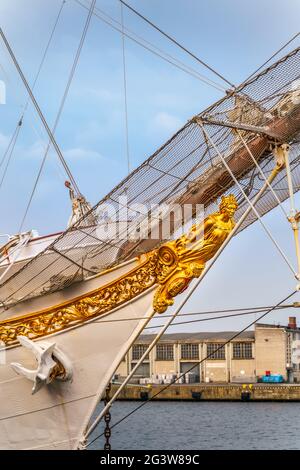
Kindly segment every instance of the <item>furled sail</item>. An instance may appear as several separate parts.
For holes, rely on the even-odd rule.
[[[115,264],[152,249],[164,239],[159,229],[157,238],[137,237],[137,225],[143,233],[143,223],[149,219],[149,213],[138,208],[132,210],[133,204],[142,204],[146,207],[164,204],[192,204],[204,204],[205,214],[214,211],[219,197],[229,192],[233,194],[239,203],[237,218],[248,208],[244,193],[252,200],[262,187],[264,180],[252,157],[259,163],[266,178],[274,167],[274,148],[281,143],[288,143],[290,147],[290,164],[295,192],[299,189],[300,179],[299,159],[300,155],[299,137],[300,131],[300,48],[297,48],[270,67],[253,77],[213,105],[192,119],[165,144],[126,178],[77,222],[56,238],[40,253],[20,268],[17,262],[0,285],[0,297],[3,309],[29,298],[55,291],[111,267]],[[289,196],[285,171],[281,171],[272,184],[278,200],[274,196],[270,190],[266,191],[256,206],[258,213],[263,215]],[[244,222],[240,229],[244,229],[258,219],[253,212]],[[217,152],[222,153],[239,185],[235,181],[224,166]],[[160,228],[162,216],[158,213],[153,224]],[[97,220],[97,225],[91,224],[86,220]],[[116,222],[119,236],[115,238]],[[196,215],[193,209],[191,219]],[[175,223],[173,229],[175,235],[176,229]]]

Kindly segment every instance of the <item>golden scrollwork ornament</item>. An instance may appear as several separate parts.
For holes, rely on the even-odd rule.
[[[108,312],[133,299],[158,283],[158,287],[154,295],[153,304],[154,312],[163,313],[174,301],[174,297],[183,292],[187,287],[192,279],[200,276],[206,264],[215,254],[234,227],[234,221],[233,217],[238,205],[234,196],[230,195],[222,197],[218,211],[206,217],[202,223],[193,225],[189,233],[173,241],[169,241],[157,249],[147,254],[142,262],[131,271],[109,283],[93,291],[54,307],[30,314],[4,320],[0,322],[0,340],[6,344],[16,342],[18,336],[26,336],[31,340],[52,334]]]

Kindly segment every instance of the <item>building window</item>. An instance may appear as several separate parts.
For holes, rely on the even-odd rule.
[[[181,359],[188,360],[195,359],[199,359],[199,346],[200,345],[191,343],[189,344],[181,344]]]
[[[148,347],[148,345],[144,344],[134,344],[132,348],[132,359],[133,361],[138,360],[140,359],[147,349]],[[146,356],[145,360],[149,359],[149,356]]]
[[[158,344],[156,347],[156,359],[159,360],[173,360],[174,358],[174,351],[173,344]]]
[[[246,342],[240,342],[236,343],[233,343],[233,358],[236,359],[251,359],[252,357],[252,343]]]
[[[137,369],[134,374],[134,376],[145,377],[150,377],[150,366],[149,362],[147,363],[142,363]],[[131,363],[131,371],[136,365],[136,363]]]
[[[207,343],[207,353],[208,359],[225,359],[225,345],[222,344],[224,343]]]

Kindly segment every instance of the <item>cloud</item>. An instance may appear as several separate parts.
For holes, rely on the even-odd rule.
[[[97,145],[104,139],[115,137],[121,125],[124,125],[124,112],[118,109],[113,109],[109,108],[104,116],[99,116],[98,119],[92,119],[82,125],[81,129],[77,132],[76,137],[76,141],[80,143],[88,144],[93,143]]]
[[[98,87],[100,88],[88,88],[80,92],[86,96],[87,95],[102,102],[113,104],[119,104],[121,100],[122,97],[120,93],[115,93],[111,91],[106,88],[102,88]]]
[[[170,114],[166,112],[158,112],[153,118],[150,123],[149,126],[149,130],[151,133],[154,132],[158,132],[165,135],[167,134],[171,134],[178,130],[183,124],[183,123],[180,118],[174,115]]]
[[[96,151],[95,151],[81,147],[76,147],[65,150],[63,153],[65,157],[69,160],[73,159],[80,160],[89,159],[94,158],[92,159],[102,160],[106,159],[103,155]]]
[[[22,147],[20,150],[22,151],[22,158],[39,158],[44,156],[47,147],[47,143],[41,140],[34,141],[30,146],[26,147]],[[52,149],[50,148],[48,153],[52,152]]]

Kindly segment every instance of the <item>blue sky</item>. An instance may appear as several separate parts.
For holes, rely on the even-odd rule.
[[[125,134],[122,50],[121,35],[97,19],[93,17],[81,57],[56,135],[60,146],[81,190],[91,203],[95,203],[127,174]],[[299,30],[300,3],[295,0],[254,0],[250,2],[234,0],[142,0],[129,3],[235,84],[241,82]],[[133,169],[146,158],[192,116],[220,97],[222,93],[166,63],[126,38],[130,164]],[[259,226],[255,224],[233,241],[187,307],[188,311],[197,311],[202,308],[233,307],[271,304],[279,300],[295,286],[294,280],[265,237]],[[33,109],[29,107],[6,177],[0,190],[1,233],[13,233],[18,230],[48,138]],[[28,79],[32,84],[62,0],[0,0],[1,25]],[[67,0],[44,66],[35,90],[36,97],[50,125],[53,124],[83,27],[87,13],[75,0]],[[70,210],[68,196],[63,184],[66,178],[56,156],[51,151],[25,224],[25,229],[35,228],[42,234],[65,229]],[[26,99],[26,94],[2,43],[0,49],[0,62],[6,74],[0,68],[0,79],[5,80],[7,88],[7,104],[0,106],[0,160],[15,127]],[[223,85],[221,81],[131,13],[124,8],[125,26],[205,75]],[[278,210],[270,214],[266,219],[293,258],[292,237],[288,225]],[[120,21],[120,4],[118,0],[97,0],[97,6]],[[218,323],[218,329],[231,328],[243,322],[223,321]],[[211,323],[198,328],[215,329],[216,325]],[[286,52],[299,45],[299,40],[288,47]],[[284,315],[276,314],[276,318],[284,320]]]

